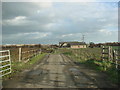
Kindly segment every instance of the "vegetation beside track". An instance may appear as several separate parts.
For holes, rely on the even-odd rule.
[[[119,72],[115,69],[115,65],[111,63],[113,62],[108,61],[104,61],[104,62],[101,60],[102,50],[101,48],[89,48],[73,49],[67,48],[64,48],[60,49],[56,52],[61,53],[72,59],[74,62],[77,62],[77,64],[84,64],[88,67],[92,68],[98,71],[103,72],[107,74],[108,74],[108,79],[112,81],[112,82],[117,84],[120,83],[118,79],[120,78],[120,76]]]
[[[12,67],[12,73],[3,77],[3,79],[7,79],[12,77],[25,69],[28,69],[32,67],[32,65],[36,64],[38,61],[43,59],[46,54],[47,53],[43,53],[41,54],[40,54],[32,58],[26,63],[22,61],[20,62],[12,62],[11,69]]]

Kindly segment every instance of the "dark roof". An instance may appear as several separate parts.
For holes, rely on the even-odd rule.
[[[72,41],[74,42],[59,42],[59,44],[68,43],[77,43],[77,41]]]
[[[84,42],[79,42],[75,41],[77,42],[59,42],[59,44],[68,43],[66,44],[73,45],[86,45],[86,43]]]
[[[86,43],[84,42],[76,42],[74,43],[69,43],[67,44],[74,45],[86,45]]]

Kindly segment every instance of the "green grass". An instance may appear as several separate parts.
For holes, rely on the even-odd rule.
[[[101,55],[102,55],[101,53],[102,49],[100,48],[87,48],[81,49],[83,48],[79,49],[67,49],[63,48],[65,49],[59,49],[59,53],[61,53],[71,58],[71,59],[76,61],[82,64],[86,64],[85,65],[90,67],[98,71],[103,72],[107,74],[108,74],[109,77],[107,78],[110,80],[114,83],[119,83],[118,80],[118,75],[120,78],[120,74],[119,76],[118,73],[116,69],[115,70],[115,65],[111,64],[113,63],[109,61],[104,61],[104,63],[101,59]]]
[[[64,49],[59,49],[59,52],[72,57],[77,59],[78,61],[81,60],[79,61],[83,60],[87,60],[91,59],[100,60],[101,58],[101,51],[103,51],[99,48],[88,48],[74,49],[68,49],[62,48]]]
[[[68,55],[72,55],[72,52],[65,52],[62,54]]]
[[[91,60],[89,60],[83,63],[85,64],[90,67],[91,67],[96,70],[99,71],[105,72],[105,73],[109,75],[108,79],[114,83],[116,83],[117,85],[118,81],[118,74],[117,70],[116,70],[114,65],[112,64],[110,63],[112,62],[101,62],[103,61],[99,62],[101,61]]]
[[[115,50],[120,50],[120,46],[113,46],[111,47]]]
[[[17,74],[25,69],[26,69],[32,68],[32,65],[36,64],[39,60],[43,60],[42,59],[46,54],[47,53],[43,53],[41,54],[40,54],[32,58],[26,63],[22,62],[23,61],[19,62],[13,62],[11,66],[12,70],[12,73],[3,77],[3,79],[7,79],[15,75],[16,74]]]

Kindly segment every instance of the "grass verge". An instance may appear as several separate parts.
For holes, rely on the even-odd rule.
[[[104,62],[100,60],[101,54],[100,49],[96,48],[91,49],[87,48],[85,49],[77,49],[79,50],[75,49],[77,50],[71,49],[63,49],[59,50],[59,52],[69,57],[76,62],[81,64],[85,64],[86,66],[90,67],[95,70],[97,71],[106,73],[108,75],[108,79],[112,82],[116,84],[120,83],[119,78],[120,78],[120,74],[116,69],[114,64],[111,63],[113,62],[108,61],[104,61]]]
[[[105,62],[93,60],[86,60],[88,61],[82,62],[82,63],[89,67],[93,68],[95,70],[103,72],[107,74],[108,75],[108,79],[112,82],[116,84],[120,83],[118,80],[118,76],[119,78],[120,76],[117,70],[115,69],[115,65],[111,64],[111,62]]]
[[[25,69],[29,69],[30,68],[40,60],[44,59],[43,58],[46,54],[47,53],[44,53],[40,54],[32,58],[26,63],[22,62],[23,61],[19,62],[13,62],[11,66],[12,68],[12,73],[3,77],[4,80],[5,78],[5,80],[12,77],[18,73],[24,70]]]

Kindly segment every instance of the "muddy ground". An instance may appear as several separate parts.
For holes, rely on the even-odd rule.
[[[23,71],[19,74],[15,76],[11,79],[9,80],[3,81],[3,87],[6,88],[113,88],[117,87],[117,86],[113,84],[107,79],[107,75],[101,72],[96,71],[89,68],[82,64],[77,65],[70,60],[70,59],[63,55],[57,54],[49,54],[51,55],[47,55],[43,60],[32,67],[32,69],[27,69]]]

